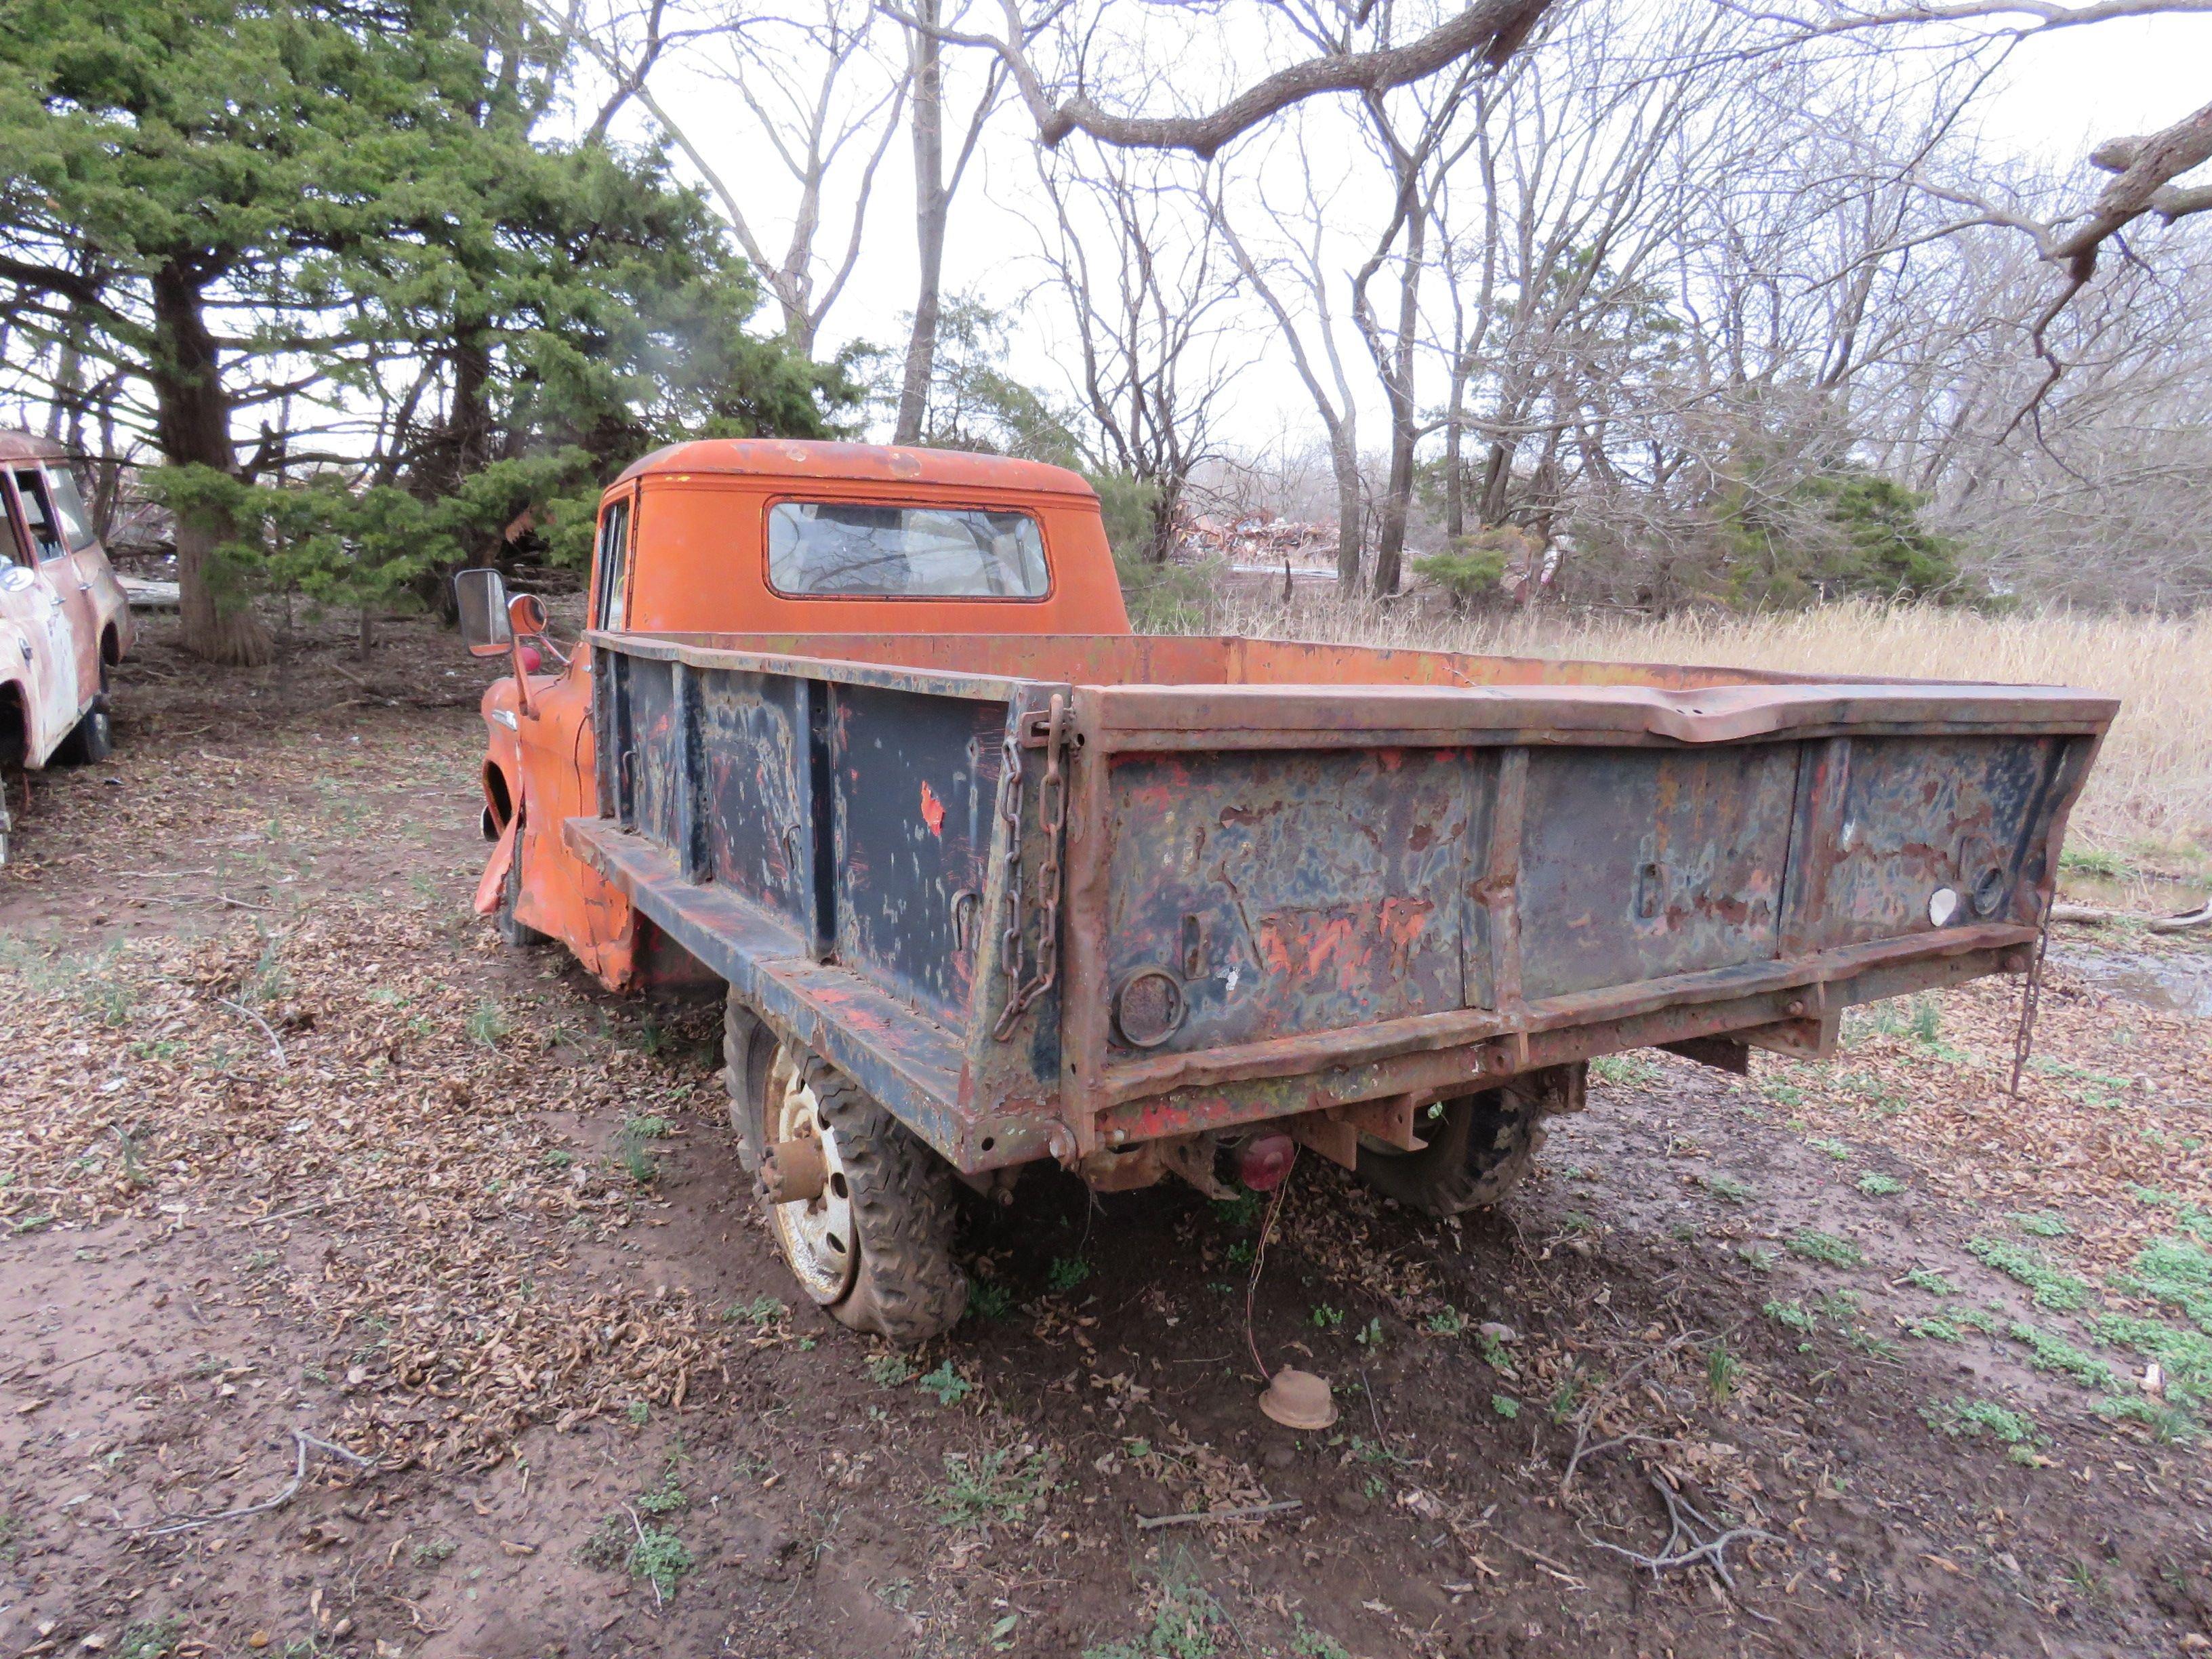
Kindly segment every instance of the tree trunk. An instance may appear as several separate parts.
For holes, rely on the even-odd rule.
[[[1331,434],[1330,456],[1338,495],[1339,534],[1337,565],[1339,593],[1347,595],[1356,592],[1361,574],[1364,526],[1361,483],[1353,423],[1349,418],[1339,422]]]
[[[941,276],[949,197],[944,184],[944,111],[941,42],[923,30],[912,30],[912,125],[916,196],[919,283],[893,442],[909,445],[920,442],[933,375],[939,321]],[[924,24],[933,26],[939,21],[939,0],[920,0],[915,14]]]
[[[1391,451],[1388,488],[1379,532],[1372,592],[1385,598],[1397,592],[1413,490],[1418,417],[1414,395],[1414,357],[1419,317],[1419,287],[1425,253],[1425,214],[1410,216],[1391,371],[1384,389],[1391,418]]]
[[[220,382],[218,348],[205,323],[200,285],[191,275],[172,262],[159,270],[152,283],[156,340],[150,374],[156,401],[156,437],[165,460],[172,465],[202,465],[231,477],[236,469],[228,399]],[[274,652],[270,635],[252,606],[251,596],[228,580],[218,564],[217,550],[236,533],[228,514],[217,511],[179,514],[176,529],[182,642],[188,652],[210,661],[245,665],[267,662]]]
[[[1450,395],[1445,420],[1445,534],[1448,549],[1455,549],[1464,532],[1465,503],[1462,453],[1465,421],[1465,395],[1467,380],[1463,359],[1454,362]]]

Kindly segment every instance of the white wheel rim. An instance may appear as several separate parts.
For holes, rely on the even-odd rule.
[[[817,1198],[770,1206],[770,1219],[789,1266],[811,1297],[819,1304],[833,1304],[848,1291],[857,1268],[858,1254],[849,1187],[834,1133],[822,1115],[817,1097],[787,1051],[780,1050],[768,1079],[765,1125],[770,1142],[811,1138],[820,1142],[825,1167],[824,1187]]]

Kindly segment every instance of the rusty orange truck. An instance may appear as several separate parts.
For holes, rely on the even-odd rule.
[[[110,671],[131,647],[135,634],[128,601],[96,535],[64,447],[27,432],[0,431],[0,770],[105,759],[112,744],[108,698]],[[3,789],[0,789],[0,864],[7,860],[12,826]]]
[[[544,608],[483,569],[459,579],[471,648],[515,664],[485,695],[484,830],[496,843],[477,900],[511,940],[556,937],[611,988],[702,982],[726,987],[726,1075],[736,1137],[788,1262],[809,1295],[848,1324],[911,1343],[950,1328],[967,1293],[951,1247],[955,1183],[1002,1194],[1025,1167],[1049,1158],[1104,1190],[1180,1176],[1211,1194],[1279,1182],[1297,1145],[1434,1214],[1497,1201],[1527,1169],[1548,1115],[1580,1109],[1589,1058],[1648,1045],[1741,1071],[1752,1049],[1828,1053],[1845,1006],[2033,966],[2066,821],[2116,705],[2078,690],[1504,659],[1225,638],[1131,635],[1093,491],[1075,474],[1040,464],[927,450],[753,440],[684,443],[640,460],[604,496],[584,635],[566,650],[547,637]]]

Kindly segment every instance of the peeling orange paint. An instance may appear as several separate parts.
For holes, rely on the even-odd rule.
[[[945,805],[925,780],[921,785],[920,798],[922,816],[932,835],[941,840],[945,814]]]

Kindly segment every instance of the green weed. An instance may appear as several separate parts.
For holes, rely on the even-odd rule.
[[[1442,1310],[1428,1316],[1424,1322],[1425,1329],[1431,1334],[1445,1337],[1456,1337],[1467,1331],[1468,1321],[1454,1307],[1448,1304]]]
[[[866,1364],[866,1369],[872,1381],[884,1389],[900,1387],[914,1380],[917,1374],[915,1369],[904,1355],[892,1351],[870,1356]]]
[[[1769,1300],[1761,1311],[1768,1317],[1789,1328],[1808,1336],[1816,1334],[1819,1328],[1818,1316],[1798,1301]]]
[[[1790,1253],[1802,1258],[1830,1266],[1850,1267],[1863,1266],[1866,1260],[1858,1247],[1851,1241],[1840,1236],[1804,1228],[1793,1235],[1785,1243]]]
[[[1342,1310],[1328,1304],[1317,1304],[1310,1312],[1310,1322],[1316,1328],[1327,1330],[1339,1328],[1342,1326],[1345,1316]]]
[[[1083,1257],[1056,1257],[1050,1263],[1048,1271],[1048,1283],[1052,1291],[1063,1292],[1073,1290],[1086,1281],[1092,1273],[1091,1264]]]
[[[1812,1149],[1821,1152],[1838,1162],[1850,1162],[1856,1156],[1850,1146],[1839,1139],[1830,1137],[1813,1139],[1807,1143]]]
[[[1354,1340],[1371,1352],[1378,1351],[1384,1342],[1384,1333],[1379,1316],[1370,1318],[1366,1326],[1355,1334]]]
[[[1916,1287],[1937,1297],[1948,1297],[1958,1294],[1958,1287],[1938,1271],[1924,1267],[1913,1269],[1905,1276],[1908,1282]]]
[[[2177,1329],[2161,1322],[2114,1313],[2093,1319],[2092,1328],[2100,1339],[2123,1346],[2159,1364],[2166,1375],[2166,1392],[2180,1404],[2212,1404],[2212,1340],[2196,1332]]]
[[[1006,1285],[998,1281],[981,1280],[971,1282],[968,1309],[969,1314],[985,1320],[1001,1321],[1011,1316],[1014,1305],[1013,1295]]]
[[[1223,1650],[1216,1637],[1219,1624],[1217,1603],[1202,1587],[1179,1579],[1162,1582],[1152,1607],[1150,1626],[1142,1635],[1118,1642],[1086,1647],[1082,1659],[1217,1659]]]
[[[1593,1080],[1615,1086],[1642,1086],[1655,1083],[1663,1073],[1656,1062],[1638,1054],[1620,1054],[1599,1057],[1589,1061],[1589,1073]]]
[[[1755,1188],[1725,1175],[1708,1175],[1705,1182],[1707,1191],[1715,1198],[1737,1205],[1746,1204],[1756,1197]]]
[[[2196,1440],[2202,1431],[2194,1415],[2184,1407],[2130,1395],[2108,1396],[2092,1402],[2091,1411],[2110,1420],[2139,1422],[2150,1429],[2156,1439],[2167,1443],[2188,1443]]]
[[[2022,1231],[2043,1238],[2052,1239],[2067,1236],[2070,1230],[2063,1218],[2055,1212],[2045,1211],[2038,1212],[2012,1212],[2008,1218]]]
[[[466,1021],[466,1031],[471,1041],[486,1048],[496,1048],[501,1039],[508,1034],[511,1025],[505,1010],[496,1000],[487,998],[481,1000]]]
[[[1766,1247],[1752,1244],[1738,1246],[1737,1255],[1753,1271],[1764,1273],[1771,1272],[1779,1261],[1776,1252]]]
[[[1498,1416],[1509,1420],[1517,1419],[1521,1411],[1521,1402],[1515,1397],[1502,1394],[1492,1394],[1491,1400],[1492,1407]]]
[[[2111,1365],[2057,1335],[2041,1330],[2024,1322],[2014,1322],[2008,1328],[2010,1337],[2031,1348],[2034,1368],[2063,1373],[2086,1387],[2108,1391],[2117,1389],[2119,1382]]]
[[[1922,1339],[1955,1344],[1963,1340],[1963,1333],[1959,1326],[1946,1319],[1936,1317],[1914,1320],[1906,1328],[1910,1334]]]
[[[2054,1311],[2072,1311],[2087,1304],[2092,1291],[2086,1281],[2054,1267],[2032,1248],[1988,1235],[1978,1235],[1967,1240],[1966,1249],[1978,1260],[2028,1288],[2036,1304]]]
[[[1949,1401],[1923,1407],[1923,1416],[1934,1430],[1954,1437],[1970,1438],[1986,1435],[2011,1448],[2031,1447],[2038,1438],[2032,1418],[1987,1401],[1960,1395]]]
[[[948,1407],[956,1405],[975,1391],[975,1386],[956,1370],[951,1359],[947,1358],[936,1369],[917,1378],[917,1387],[934,1396],[940,1407]]]
[[[2190,1239],[2167,1237],[2156,1240],[2140,1251],[2128,1271],[2112,1275],[2110,1282],[2118,1289],[2177,1308],[2208,1334],[2212,1334],[2212,1252]]]
[[[185,1627],[181,1619],[172,1616],[152,1621],[134,1623],[125,1627],[117,1641],[114,1650],[116,1659],[161,1659],[172,1653]]]
[[[1875,1197],[1892,1195],[1905,1190],[1905,1183],[1881,1172],[1868,1172],[1861,1176],[1856,1183],[1857,1191],[1868,1196]]]
[[[1706,1352],[1708,1394],[1715,1406],[1724,1404],[1733,1396],[1741,1372],[1741,1363],[1733,1356],[1724,1341],[1718,1340]]]
[[[945,1482],[928,1497],[946,1525],[988,1527],[994,1522],[1010,1524],[1018,1520],[1052,1488],[1048,1466],[1042,1455],[1024,1447],[989,1449],[977,1455],[949,1452],[943,1456]]]

